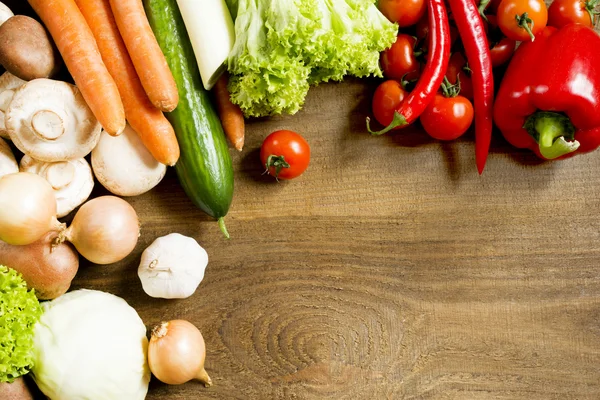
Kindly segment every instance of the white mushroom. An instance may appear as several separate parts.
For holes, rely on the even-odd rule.
[[[16,90],[5,116],[5,123],[11,139],[17,148],[24,153],[38,160],[50,162],[64,161],[82,158],[91,152],[99,140],[101,127],[83,98],[79,90],[74,86],[65,82],[42,78],[31,80]]]
[[[7,142],[0,138],[0,177],[9,174],[19,172],[19,168],[11,149]]]
[[[208,254],[194,239],[177,233],[173,233],[158,238],[143,252],[138,270],[138,274],[145,292],[151,297],[172,299],[177,298],[187,298],[193,294],[204,277],[205,269],[208,263]]]
[[[83,158],[73,160],[56,162],[52,163],[36,160],[27,155],[21,159],[20,166],[21,172],[27,172],[34,173],[43,177],[48,181],[53,188],[55,192],[57,203],[57,215],[59,218],[67,215],[77,207],[85,202],[90,195],[94,185],[92,171],[87,161]]]
[[[0,136],[8,139],[10,138],[8,132],[5,127],[5,113],[13,97],[15,90],[27,82],[15,76],[8,72],[4,72],[0,77]]]
[[[0,2],[0,25],[1,25],[7,20],[14,15],[12,11],[4,4]]]
[[[156,161],[152,155],[146,148],[137,134],[128,124],[121,135],[114,137],[103,131],[98,144],[92,152],[91,159],[92,168],[97,179],[107,190],[119,196],[136,196],[151,190],[162,180],[166,172],[166,166]]]

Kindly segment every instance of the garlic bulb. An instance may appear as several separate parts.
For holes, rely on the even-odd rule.
[[[194,239],[177,233],[173,233],[158,238],[143,252],[138,270],[138,274],[145,292],[151,297],[171,299],[189,297],[194,293],[204,276],[205,269],[208,263],[208,254]]]

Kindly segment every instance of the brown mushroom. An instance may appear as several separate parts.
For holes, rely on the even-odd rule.
[[[16,91],[5,114],[5,123],[11,139],[16,147],[22,152],[40,161],[54,162],[71,160],[85,157],[96,145],[100,137],[101,127],[83,98],[79,90],[74,86],[65,82],[47,79],[35,79],[25,84]]]
[[[17,89],[27,82],[19,78],[8,72],[6,72],[0,76],[0,136],[8,139],[10,138],[8,132],[5,127],[5,112],[8,107],[16,89]]]
[[[0,27],[0,62],[5,69],[21,79],[28,80],[39,78],[48,78],[55,73],[59,65],[57,53],[49,36],[45,29],[39,22],[32,18],[24,15],[16,15],[5,21]]]
[[[67,215],[77,207],[85,202],[88,198],[93,190],[94,182],[91,168],[87,161],[83,158],[74,160],[55,162],[45,162],[34,159],[26,154],[21,160],[20,165],[20,171],[33,173],[44,177],[50,184],[54,190],[57,202],[57,217],[61,218]]]

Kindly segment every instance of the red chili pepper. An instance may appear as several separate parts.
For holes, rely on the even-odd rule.
[[[370,129],[370,118],[367,117],[367,130],[374,135],[380,135],[392,130],[412,123],[418,119],[425,109],[434,98],[443,81],[449,63],[451,38],[446,8],[443,0],[428,0],[428,9],[430,36],[428,61],[415,87],[394,113],[394,117],[391,123],[382,130],[375,132]]]
[[[536,36],[535,42],[523,43],[516,51],[500,86],[494,109],[494,121],[508,142],[519,148],[529,148],[543,159],[558,159],[592,151],[600,147],[600,52],[600,36],[593,30],[580,24],[571,24],[557,30],[549,27]]]
[[[461,37],[470,68],[474,91],[475,127],[475,148],[476,163],[480,175],[485,167],[491,141],[493,120],[494,87],[491,58],[484,24],[477,7],[472,0],[449,0],[449,4]]]

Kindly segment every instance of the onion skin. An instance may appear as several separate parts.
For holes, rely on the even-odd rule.
[[[27,245],[36,241],[49,231],[53,229],[58,229],[61,225],[56,218],[57,206],[54,190],[46,180],[38,175],[24,172],[20,172],[6,175],[0,178],[0,240],[13,245]]]
[[[23,277],[29,287],[35,289],[36,296],[41,300],[48,300],[53,299],[67,292],[78,270],[79,264],[79,255],[70,243],[63,243],[52,246],[58,234],[57,232],[48,232],[39,240],[31,244],[23,246],[12,246],[0,240],[0,263],[18,271]]]
[[[204,367],[206,352],[205,343],[202,335],[196,326],[185,320],[173,320],[168,322],[164,322],[153,329],[148,348],[148,363],[151,371],[157,379],[167,384],[174,385],[182,384],[194,379],[203,382],[207,388],[213,384]]]
[[[90,261],[97,264],[110,264],[120,261],[130,254],[136,246],[140,233],[139,222],[136,212],[128,202],[118,197],[112,196],[102,196],[91,200],[81,206],[75,215],[71,225],[62,235],[66,240],[70,241],[81,255]]]

